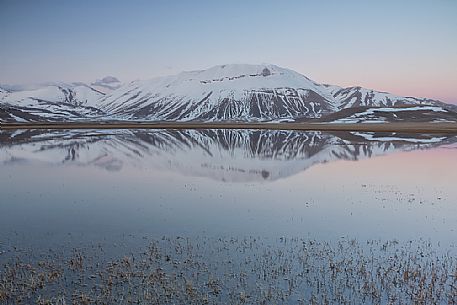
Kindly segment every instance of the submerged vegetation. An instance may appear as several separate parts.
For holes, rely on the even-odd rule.
[[[355,240],[342,239],[334,242],[323,242],[314,240],[294,238],[281,238],[274,240],[256,237],[236,238],[208,238],[165,237],[145,242],[143,251],[126,251],[126,255],[110,257],[101,245],[69,250],[53,250],[40,254],[24,251],[10,250],[0,255],[0,303],[5,304],[212,304],[220,303],[237,304],[457,304],[457,257],[450,252],[437,253],[435,245],[425,241],[402,242],[374,240],[362,242]]]

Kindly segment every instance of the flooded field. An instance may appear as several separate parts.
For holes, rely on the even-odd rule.
[[[217,304],[457,304],[457,137],[452,135],[351,132],[336,133],[256,130],[14,130],[0,132],[0,304]]]

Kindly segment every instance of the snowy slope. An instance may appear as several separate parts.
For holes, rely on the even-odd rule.
[[[340,123],[374,123],[397,122],[457,122],[457,113],[439,106],[411,105],[410,106],[396,107],[361,107],[347,108],[322,118],[319,120],[323,122]]]
[[[42,86],[28,90],[7,92],[6,94],[0,94],[0,118],[4,121],[39,121],[72,120],[103,115],[103,112],[99,110],[96,106],[97,101],[103,96],[103,94],[83,84],[68,84],[61,83]]]
[[[2,98],[1,102],[14,106],[26,106],[35,104],[33,101],[39,100],[54,103],[61,103],[72,104],[76,106],[80,105],[89,106],[95,106],[97,101],[104,96],[104,94],[86,85],[80,84],[77,85],[60,83],[59,84],[43,86],[36,89],[31,90],[15,91],[10,93]]]
[[[318,117],[325,113],[335,111],[326,88],[293,71],[272,65],[237,65],[216,66],[206,70],[185,72],[173,76],[156,78],[148,81],[136,81],[122,87],[101,100],[103,111],[122,118],[131,119],[177,120],[203,120],[207,121],[222,120],[263,120],[304,116],[311,117]]]
[[[81,106],[65,103],[54,103],[37,100],[33,100],[26,106],[16,106],[0,103],[0,122],[31,122],[54,121],[70,121],[91,120],[98,119],[105,114],[97,108],[85,106]]]
[[[342,88],[335,86],[328,86],[329,90],[334,98],[335,104],[339,110],[347,108],[364,106],[387,107],[407,105],[433,105],[435,101],[429,99],[397,96],[389,93],[377,91],[360,87],[354,87]]]
[[[0,119],[3,121],[44,121],[67,120],[75,120],[99,116],[105,114],[97,108],[97,103],[104,95],[104,94],[82,83],[69,84],[63,83],[51,83],[53,84],[38,85],[25,90],[8,92],[4,93],[0,92]]]

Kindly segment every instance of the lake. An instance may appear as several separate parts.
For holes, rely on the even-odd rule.
[[[0,300],[7,304],[47,301],[53,302],[141,304],[158,303],[246,303],[333,304],[342,303],[377,304],[422,302],[457,303],[457,135],[342,132],[334,133],[254,130],[4,130],[0,134],[0,236]]]

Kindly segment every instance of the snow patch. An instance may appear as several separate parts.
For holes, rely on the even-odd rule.
[[[440,142],[445,139],[447,138],[445,137],[434,137],[426,139],[409,137],[407,138],[403,137],[381,136],[376,136],[375,133],[371,132],[351,132],[353,135],[360,136],[369,141],[399,141],[415,143],[436,143]]]

